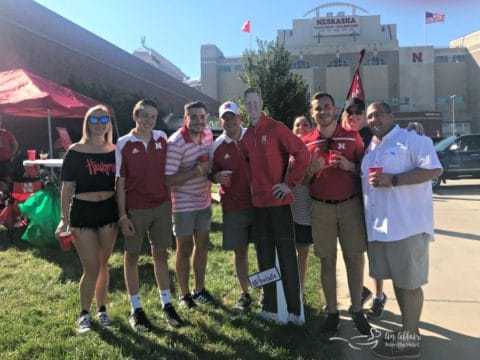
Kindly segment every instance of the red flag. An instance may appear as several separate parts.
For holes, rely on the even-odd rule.
[[[362,100],[365,100],[365,95],[364,91],[359,72],[358,68],[354,75],[351,87],[347,96],[347,99],[353,97],[354,97],[358,98]]]
[[[245,32],[250,33],[250,20],[247,20],[243,25],[241,29],[242,32]]]
[[[351,85],[349,91],[348,91],[346,99],[353,97],[360,98],[358,99],[365,100],[365,95],[364,91],[359,72],[361,63],[362,63],[364,55],[365,55],[365,50],[363,49],[359,54],[357,67],[356,67]]]
[[[437,22],[444,22],[445,20],[445,14],[443,13],[439,13],[425,12],[425,23],[428,24],[434,23]]]

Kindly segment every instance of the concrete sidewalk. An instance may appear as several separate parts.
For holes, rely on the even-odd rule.
[[[425,300],[421,321],[421,350],[423,359],[480,359],[480,187],[478,180],[473,187],[472,182],[462,181],[442,188],[434,195],[436,240],[430,245],[430,269],[429,284],[423,287]],[[350,304],[343,261],[339,253],[338,270],[338,294],[342,318],[339,336],[350,341],[352,345],[362,350],[355,350],[345,342],[343,355],[347,359],[377,359],[370,351],[371,345],[358,345],[358,339],[351,338],[359,335],[346,311]],[[384,287],[388,298],[383,318],[370,324],[385,330],[395,331],[400,330],[401,324],[400,312],[394,294],[391,281],[387,280]],[[366,276],[365,285],[371,289],[373,285],[370,279]]]

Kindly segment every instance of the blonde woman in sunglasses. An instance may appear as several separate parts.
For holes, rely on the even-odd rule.
[[[77,325],[77,334],[85,334],[91,330],[90,309],[94,294],[98,310],[95,318],[102,327],[109,327],[110,323],[106,308],[109,277],[108,260],[110,256],[117,236],[118,210],[115,198],[115,146],[112,142],[112,125],[108,110],[104,105],[98,105],[89,109],[84,117],[82,139],[70,147],[65,157],[62,168],[61,207],[62,216],[56,232],[57,236],[70,230],[73,238],[73,242],[81,261],[83,269],[83,274],[80,280],[80,301],[81,309]]]

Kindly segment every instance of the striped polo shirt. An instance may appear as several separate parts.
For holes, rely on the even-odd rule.
[[[213,135],[210,129],[205,129],[201,136],[200,143],[196,144],[191,138],[187,127],[185,125],[171,135],[168,140],[166,165],[165,170],[165,175],[173,175],[177,173],[193,169],[197,164],[199,156],[208,155],[213,141]],[[211,202],[211,184],[207,177],[207,174],[190,179],[181,185],[171,187],[172,212],[182,212],[200,210],[210,206]]]

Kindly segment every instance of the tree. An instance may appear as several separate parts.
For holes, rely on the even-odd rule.
[[[291,128],[295,117],[306,113],[309,107],[308,100],[308,86],[300,75],[291,73],[290,70],[290,54],[279,42],[263,42],[257,39],[258,51],[246,50],[243,56],[244,73],[240,74],[240,79],[249,87],[256,87],[261,90],[264,103],[264,107],[269,116],[284,123]]]

